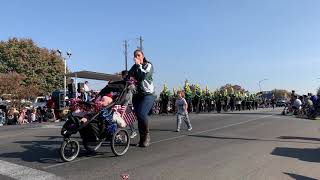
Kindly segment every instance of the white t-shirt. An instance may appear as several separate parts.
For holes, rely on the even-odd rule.
[[[187,103],[185,99],[183,98],[178,99],[176,101],[177,113],[180,114],[185,114],[186,112],[184,108],[185,105],[187,105]]]
[[[302,104],[302,103],[300,99],[296,99],[293,104],[294,107],[299,108]]]
[[[87,84],[84,84],[84,90],[85,92],[89,92],[90,90],[90,89]]]

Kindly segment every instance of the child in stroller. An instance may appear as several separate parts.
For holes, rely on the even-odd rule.
[[[80,118],[80,124],[84,124],[89,122],[88,120],[94,116],[96,114],[103,111],[104,114],[108,114],[113,113],[113,118],[114,122],[116,122],[119,127],[124,128],[127,124],[123,121],[121,121],[121,118],[117,117],[118,115],[117,109],[116,109],[112,107],[116,104],[122,103],[124,102],[119,102],[120,96],[122,96],[126,94],[126,93],[120,91],[124,91],[123,87],[121,87],[122,82],[115,82],[110,84],[109,84],[103,89],[100,92],[95,99],[91,102],[85,102],[79,99],[72,99],[71,102],[71,107],[70,109],[72,113],[72,116]],[[103,117],[99,119],[102,120],[102,119],[106,120],[110,120],[110,118]],[[125,95],[125,97],[124,101],[129,101],[127,100]],[[114,85],[118,86],[117,88],[114,88]],[[117,102],[113,102],[113,99],[117,100],[115,101]]]
[[[81,124],[83,124],[87,122],[90,114],[98,111],[102,109],[100,108],[106,107],[113,102],[112,96],[112,92],[108,94],[99,96],[94,100],[94,104],[90,103],[86,103],[81,101],[82,100],[74,100],[71,102],[71,106],[72,116],[78,117],[82,119],[80,119]],[[95,106],[92,109],[91,105]]]

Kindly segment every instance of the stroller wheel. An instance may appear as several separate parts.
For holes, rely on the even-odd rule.
[[[69,140],[64,140],[64,141],[61,146],[60,151],[60,156],[63,161],[68,162],[72,161],[78,156],[80,149],[80,147],[79,142],[71,139],[67,139]]]
[[[111,148],[113,153],[117,156],[121,156],[125,154],[129,148],[130,144],[130,138],[127,131],[123,129],[119,129],[113,134],[111,142]]]

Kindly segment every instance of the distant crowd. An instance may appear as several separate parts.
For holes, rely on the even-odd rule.
[[[292,91],[290,101],[284,109],[282,113],[284,115],[297,115],[301,117],[305,117],[310,119],[314,119],[318,117],[320,114],[320,90],[318,90],[317,95],[313,95],[312,93],[308,93],[307,95],[298,95],[294,92],[296,91]]]
[[[191,86],[186,82],[184,88],[179,92],[183,92],[187,105],[187,109],[188,113],[215,112],[219,113],[231,111],[257,110],[259,108],[275,108],[276,104],[276,99],[273,95],[270,99],[263,98],[258,94],[252,94],[241,92],[234,92],[232,88],[231,92],[227,90],[222,90],[211,92],[207,89],[201,90],[198,85]],[[57,110],[57,102],[53,98],[49,97],[45,105],[40,107],[23,107],[19,109],[15,107],[8,107],[0,104],[0,126],[5,125],[25,124],[35,122],[53,122],[62,117]],[[292,91],[290,100],[282,105],[286,106],[282,114],[302,114],[315,118],[318,107],[318,96],[310,94],[299,96]],[[177,92],[174,90],[172,94],[165,85],[163,90],[155,102],[151,112],[153,114],[164,114],[175,113],[176,111]],[[96,98],[98,92],[93,91],[90,89],[88,81],[86,81],[76,88],[73,78],[68,85],[68,99],[76,98],[76,97],[84,101],[88,102]]]
[[[188,106],[188,113],[212,112],[216,111],[218,113],[232,111],[255,110],[259,108],[272,107],[274,108],[276,105],[276,100],[275,95],[268,99],[264,98],[258,94],[251,94],[243,90],[239,90],[235,92],[232,87],[215,91],[211,91],[207,88],[203,90],[197,85],[189,85],[187,81],[184,88],[179,90],[184,92],[186,101]],[[156,102],[153,112],[157,114],[170,113],[175,113],[175,103],[177,96],[177,94],[174,89],[172,94],[168,89],[165,84],[159,98]]]
[[[54,100],[50,97],[48,97],[48,98],[44,105],[39,106],[37,107],[27,106],[23,106],[19,108],[14,106],[5,105],[5,104],[0,105],[0,126],[7,125],[15,125],[31,123],[35,122],[39,122],[39,123],[43,122],[56,121],[56,116],[54,112],[55,104]]]

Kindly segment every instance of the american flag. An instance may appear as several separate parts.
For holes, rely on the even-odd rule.
[[[137,119],[137,118],[133,110],[133,107],[132,106],[128,106],[122,105],[124,106],[119,105],[115,105],[112,109],[113,111],[118,112],[120,113],[122,118],[123,118],[127,125],[130,125],[134,123]]]
[[[126,106],[116,105],[111,109],[115,112],[117,112],[121,114],[121,116],[122,116],[126,109]]]

